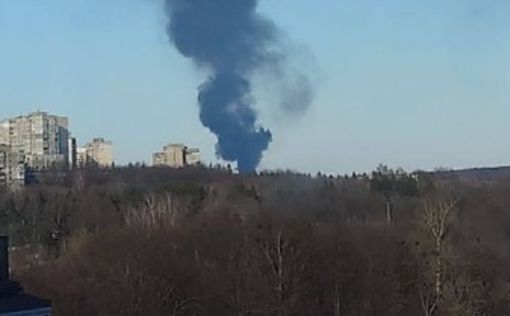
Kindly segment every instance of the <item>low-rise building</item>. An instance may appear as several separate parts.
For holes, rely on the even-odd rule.
[[[181,168],[185,166],[194,165],[200,164],[200,150],[196,148],[189,148],[182,144],[169,144],[163,148],[163,151],[153,154],[153,166],[164,166],[174,168]]]
[[[201,162],[201,157],[200,150],[196,148],[187,148],[185,152],[185,160],[187,165],[199,165]]]
[[[164,152],[158,152],[153,154],[153,165],[156,166],[162,166],[166,165],[166,156]]]
[[[87,160],[88,162],[87,153],[87,149],[84,147],[80,147],[82,148],[77,148],[76,155],[76,163],[78,168],[83,168],[87,166]]]
[[[103,168],[107,168],[112,167],[114,163],[113,158],[113,143],[102,138],[96,138],[91,142],[85,145],[84,147],[77,149],[76,156],[76,162],[78,167],[83,167],[89,165],[95,165]]]

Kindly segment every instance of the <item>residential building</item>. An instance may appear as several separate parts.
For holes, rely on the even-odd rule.
[[[17,282],[10,280],[9,265],[9,261],[8,238],[2,236],[0,239],[0,316],[51,316],[51,303],[48,301],[25,293],[21,285]]]
[[[200,150],[196,148],[187,148],[185,152],[185,159],[186,165],[199,165],[201,162],[201,157]]]
[[[92,164],[105,168],[112,167],[114,163],[113,158],[113,143],[102,138],[96,138],[91,142],[85,145],[84,147],[77,150],[77,166],[83,167],[87,165]]]
[[[64,168],[68,168],[69,144],[69,127],[68,118],[49,114],[45,112],[38,111],[25,116],[20,116],[0,122],[0,143],[9,145],[14,153],[25,156],[27,166],[35,170],[42,170],[55,167]]]
[[[24,156],[18,153],[13,152],[10,146],[4,144],[0,144],[0,185],[9,185],[7,186],[23,185],[25,182],[25,160]]]
[[[195,148],[189,148],[182,144],[171,144],[164,147],[162,152],[158,152],[153,155],[153,166],[165,166],[173,168],[179,168],[190,165],[196,165],[200,163],[200,150]]]
[[[77,148],[76,159],[76,163],[78,168],[83,168],[87,166],[88,159],[87,156],[87,149],[84,147],[80,147],[82,148]]]
[[[186,148],[185,145],[181,144],[171,144],[164,147],[165,159],[165,164],[168,166],[177,168],[182,167],[185,165],[185,152]]]
[[[166,156],[164,152],[158,152],[153,154],[153,165],[156,166],[162,166],[166,165]]]
[[[2,144],[9,145],[10,141],[9,140],[9,121],[4,121],[0,122],[0,144]]]
[[[68,149],[69,147],[69,153],[68,162],[71,169],[76,169],[78,165],[77,162],[78,157],[77,156],[77,149],[78,151],[77,145],[77,141],[75,137],[70,137],[69,140],[69,144]]]

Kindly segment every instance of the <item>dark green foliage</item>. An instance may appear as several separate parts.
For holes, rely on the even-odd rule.
[[[370,186],[373,191],[382,193],[388,200],[393,196],[408,196],[410,197],[418,195],[418,182],[416,178],[401,169],[393,170],[381,164],[372,174],[370,181]]]

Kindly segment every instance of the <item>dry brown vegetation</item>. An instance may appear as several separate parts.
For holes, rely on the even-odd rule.
[[[335,315],[509,315],[510,280],[510,179],[465,180],[440,174],[413,175],[380,167],[369,177],[332,177],[303,175],[287,172],[240,176],[218,169],[195,169],[175,170],[134,167],[105,171],[94,169],[78,171],[61,180],[33,185],[17,193],[4,192],[0,194],[0,230],[10,235],[18,248],[13,254],[15,274],[30,291],[53,300],[56,315],[163,315]]]

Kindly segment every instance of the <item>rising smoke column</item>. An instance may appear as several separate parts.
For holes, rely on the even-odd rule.
[[[277,31],[273,23],[256,12],[257,0],[166,0],[166,11],[170,20],[167,28],[168,36],[181,54],[193,60],[195,64],[210,71],[210,77],[199,89],[200,118],[203,125],[211,130],[217,137],[218,141],[216,147],[217,154],[226,161],[236,161],[240,172],[253,172],[260,162],[263,154],[273,139],[270,131],[261,127],[257,122],[257,114],[252,106],[254,101],[251,95],[250,75],[256,70],[271,63],[277,63],[280,56],[270,49],[277,40]]]

